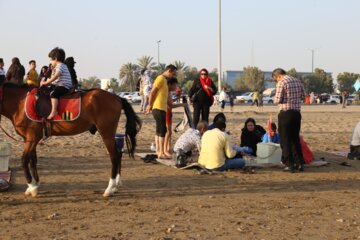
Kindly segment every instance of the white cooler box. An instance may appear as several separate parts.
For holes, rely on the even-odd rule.
[[[11,154],[11,145],[9,143],[5,142],[0,142],[0,172],[3,171],[8,171],[9,165],[9,161]]]
[[[258,143],[257,146],[257,159],[256,157],[257,164],[277,164],[275,165],[281,164],[281,161],[282,151],[280,147],[280,144],[270,143]]]

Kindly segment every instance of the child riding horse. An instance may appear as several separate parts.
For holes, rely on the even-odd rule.
[[[80,115],[76,120],[68,121],[52,122],[51,129],[52,135],[59,136],[66,136],[80,134],[96,127],[110,155],[112,164],[111,177],[108,186],[103,195],[108,196],[114,194],[121,183],[120,175],[121,173],[121,163],[122,153],[117,148],[115,142],[115,136],[122,109],[124,109],[126,117],[125,135],[129,153],[132,158],[136,145],[136,136],[141,127],[141,122],[129,103],[124,99],[100,89],[92,89],[83,94],[81,101],[81,111]],[[27,85],[20,86],[9,83],[0,86],[0,113],[11,121],[16,131],[24,140],[24,149],[22,157],[22,165],[28,185],[25,195],[35,196],[38,194],[39,180],[37,169],[37,160],[36,149],[38,142],[43,138],[43,123],[32,121],[25,115],[25,101],[27,94],[30,89]]]

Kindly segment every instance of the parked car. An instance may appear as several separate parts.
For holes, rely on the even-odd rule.
[[[134,92],[131,96],[131,102],[134,103],[140,103],[141,101],[142,100],[139,92]]]
[[[327,103],[338,104],[340,103],[340,95],[330,95],[329,100],[328,98]]]
[[[236,96],[236,98],[237,102],[244,103],[251,103],[253,102],[252,99],[254,92],[247,92],[239,96]]]
[[[263,103],[266,104],[273,104],[274,102],[274,101],[273,97],[272,97],[268,95],[266,97],[264,94],[263,99]]]
[[[347,103],[349,104],[353,104],[355,100],[356,97],[355,94],[353,94],[349,95],[349,97],[347,99]]]
[[[117,95],[123,98],[125,98],[125,97],[133,94],[133,92],[121,92]]]
[[[137,92],[120,92],[119,95],[120,97],[125,98],[128,102],[132,102],[132,98],[135,93],[139,93]]]

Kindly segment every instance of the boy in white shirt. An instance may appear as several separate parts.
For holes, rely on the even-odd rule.
[[[51,112],[47,118],[48,119],[52,119],[56,116],[57,112],[58,101],[60,97],[66,94],[72,86],[72,81],[70,73],[67,67],[64,63],[65,59],[65,52],[63,49],[56,47],[48,55],[50,59],[51,65],[53,68],[53,72],[51,78],[47,79],[43,78],[40,83],[40,87],[47,85],[53,85],[53,90],[50,95],[51,99],[52,108]]]

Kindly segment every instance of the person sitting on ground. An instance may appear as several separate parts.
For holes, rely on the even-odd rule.
[[[180,107],[184,107],[188,104],[186,103],[180,103],[174,104],[172,99],[171,92],[175,91],[178,83],[177,78],[174,77],[167,80],[168,90],[169,91],[168,98],[168,106],[166,114],[166,125],[167,131],[165,137],[164,143],[165,149],[164,151],[166,155],[172,155],[171,143],[172,129],[172,109],[175,108]]]
[[[201,140],[201,149],[199,158],[198,163],[204,167],[210,170],[220,171],[224,171],[230,169],[234,169],[243,168],[245,165],[245,160],[241,158],[233,158],[237,156],[237,151],[232,148],[232,144],[229,135],[225,131],[226,127],[226,123],[222,122],[216,122],[213,130],[206,131],[203,136]]]
[[[349,160],[360,160],[360,120],[355,127],[352,134],[350,142],[350,152],[347,157],[348,157]]]
[[[279,138],[279,136],[277,132],[277,127],[275,123],[271,123],[271,131],[267,133],[264,134],[262,138],[262,142],[265,143],[271,142],[272,143],[280,143]]]
[[[216,115],[215,116],[213,120],[213,122],[210,126],[209,124],[208,130],[211,130],[215,128],[215,123],[219,121],[221,121],[225,123],[226,123],[226,118],[224,114],[225,113],[219,113]]]
[[[207,122],[203,121],[202,121],[197,124],[197,129],[190,128],[183,133],[176,142],[174,146],[174,151],[176,155],[177,159],[177,167],[181,167],[185,166],[188,161],[189,157],[191,157],[192,156],[194,151],[197,150],[200,152],[201,146],[201,137],[207,130],[208,126]]]
[[[263,142],[261,141],[262,137],[266,132],[264,128],[259,125],[256,125],[256,121],[252,118],[248,118],[245,122],[244,127],[242,130],[240,147],[241,146],[242,147],[246,146],[252,149],[252,155],[256,157],[257,147],[257,143]]]
[[[29,60],[30,70],[28,72],[26,76],[26,83],[27,85],[36,87],[39,86],[38,77],[39,76],[36,70],[36,62],[35,60],[31,60],[30,62]]]
[[[67,93],[72,86],[72,81],[70,73],[66,65],[63,63],[65,59],[65,52],[63,49],[56,47],[48,55],[50,59],[52,67],[54,68],[52,73],[51,78],[47,79],[43,78],[40,83],[40,87],[52,84],[54,88],[50,95],[51,99],[52,108],[51,112],[47,118],[48,119],[53,119],[57,113],[57,109],[59,98]]]

